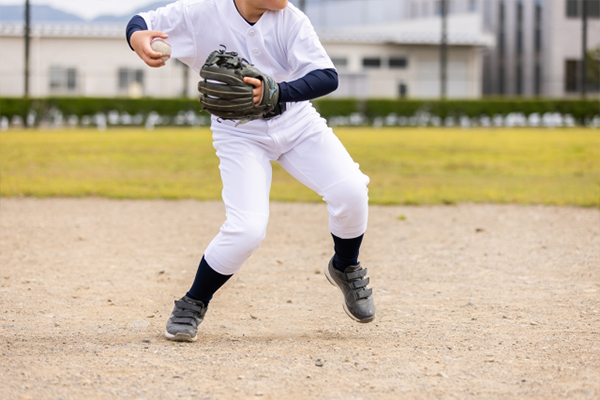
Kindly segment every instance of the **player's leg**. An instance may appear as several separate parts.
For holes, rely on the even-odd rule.
[[[265,236],[269,215],[269,195],[272,177],[272,167],[270,163],[272,156],[269,152],[267,146],[260,142],[250,139],[238,138],[233,139],[227,135],[215,136],[214,144],[220,161],[219,168],[223,185],[222,196],[226,213],[226,220],[216,237],[212,240],[205,252],[205,259],[214,270],[223,275],[231,275],[238,271],[244,263],[259,246]]]
[[[176,302],[172,315],[167,324],[166,337],[172,340],[191,341],[197,339],[197,327],[202,321],[208,305],[214,294],[232,275],[240,269],[243,263],[258,247],[265,236],[269,213],[269,195],[272,171],[269,157],[260,143],[224,135],[216,135],[214,144],[220,161],[220,169],[223,186],[222,195],[226,210],[226,221],[222,226],[220,231],[207,248],[198,268],[195,279],[186,296]]]
[[[291,150],[280,157],[279,162],[291,175],[323,197],[326,202],[329,215],[329,225],[334,241],[335,253],[326,270],[326,275],[330,281],[342,291],[344,298],[344,309],[350,317],[360,322],[369,322],[374,319],[375,308],[371,289],[366,288],[370,280],[358,261],[358,254],[367,225],[368,213],[368,177],[362,173],[343,145],[322,119],[312,123]]]

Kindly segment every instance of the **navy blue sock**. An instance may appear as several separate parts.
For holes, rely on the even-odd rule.
[[[232,275],[223,275],[213,270],[206,261],[203,256],[199,265],[195,279],[190,290],[185,295],[193,299],[201,301],[206,305],[208,305],[214,294]]]
[[[334,242],[334,247],[335,253],[333,259],[333,263],[335,268],[343,272],[349,265],[358,265],[358,259],[359,251],[364,235],[364,234],[356,238],[348,239],[342,239],[332,234]]]

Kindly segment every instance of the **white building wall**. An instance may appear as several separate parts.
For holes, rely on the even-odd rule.
[[[57,95],[97,97],[129,96],[131,92],[119,88],[119,68],[142,69],[144,77],[144,86],[142,95],[153,97],[179,97],[184,89],[184,66],[174,60],[168,61],[166,66],[158,69],[146,66],[128,46],[124,38],[105,38],[41,37],[32,37],[30,52],[30,97],[43,97]],[[0,37],[0,44],[3,54],[11,54],[11,63],[0,63],[0,96],[22,96],[24,91],[24,40],[19,37]],[[77,69],[77,85],[75,90],[50,90],[50,70],[52,66]],[[195,96],[197,83],[196,73],[190,70],[187,85],[189,94]]]
[[[340,87],[331,97],[350,97],[395,98],[400,97],[400,84],[406,85],[408,98],[440,98],[440,54],[438,46],[424,45],[353,44],[324,43],[325,49],[334,60],[342,58],[347,60],[347,67],[337,67],[340,78]],[[477,98],[481,96],[481,55],[481,51],[478,47],[450,46],[448,54],[448,78],[447,97],[452,98]],[[405,57],[407,61],[407,68],[389,68],[388,61],[390,57]],[[362,61],[365,57],[382,59],[381,68],[363,68]]]
[[[0,63],[0,96],[22,96],[24,88],[24,76],[23,72],[24,68],[24,50],[23,41],[18,39],[0,36],[0,48],[3,54],[10,54],[10,62],[6,62]],[[34,39],[32,42],[34,48],[36,44]],[[31,67],[35,66],[32,62]]]
[[[158,69],[146,66],[128,46],[122,33],[108,29],[105,35],[34,35],[31,42],[30,63],[30,97],[64,96],[111,97],[143,96],[156,97],[177,97],[181,95],[186,84],[188,97],[196,97],[198,77],[194,71],[188,69],[188,79],[184,84],[184,66],[175,60],[168,61],[166,66]],[[340,88],[331,97],[385,98],[399,98],[401,83],[406,89],[406,98],[438,98],[440,93],[439,46],[427,44],[351,43],[330,42],[324,41],[324,46],[331,58],[346,58],[346,66],[339,66]],[[448,98],[476,98],[481,96],[481,47],[451,45],[448,54]],[[24,39],[19,34],[0,36],[3,54],[11,54],[11,62],[0,64],[0,96],[20,97],[24,92]],[[76,70],[77,84],[73,90],[52,90],[50,83],[50,71],[51,67],[72,68]],[[119,87],[119,72],[121,68],[143,71],[143,91]],[[406,57],[407,65],[403,68],[391,68],[388,61],[392,57]],[[381,58],[381,66],[377,68],[364,68],[363,61],[364,57]]]

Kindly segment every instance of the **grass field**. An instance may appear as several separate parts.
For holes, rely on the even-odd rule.
[[[373,204],[453,204],[459,202],[474,202],[600,206],[600,131],[590,129],[456,129],[336,128],[335,131],[364,172],[371,177],[370,198]],[[88,130],[16,130],[0,132],[0,196],[98,196],[114,198],[174,198],[219,199],[221,188],[217,159],[211,141],[209,129],[167,128],[151,131],[131,129]],[[318,196],[298,183],[274,162],[274,181],[271,194],[273,200],[320,201]]]

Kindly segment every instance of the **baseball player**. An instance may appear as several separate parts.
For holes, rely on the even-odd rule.
[[[332,92],[338,85],[337,73],[307,17],[287,0],[182,0],[158,9],[133,16],[127,27],[127,38],[131,47],[146,64],[152,67],[162,67],[161,54],[152,50],[150,43],[155,38],[167,39],[172,47],[172,55],[199,73],[208,56],[216,49],[223,48],[236,52],[273,81],[278,94],[276,108],[267,115],[244,123],[212,115],[211,128],[223,185],[222,197],[226,210],[226,220],[205,251],[190,290],[176,304],[166,326],[165,338],[177,341],[193,341],[197,339],[197,329],[204,317],[213,294],[234,274],[258,247],[265,236],[269,213],[269,195],[272,176],[271,161],[276,160],[289,174],[324,198],[329,215],[329,227],[334,243],[334,254],[325,269],[327,279],[343,293],[343,309],[354,320],[363,323],[372,321],[375,316],[375,307],[367,273],[358,262],[359,249],[367,226],[368,209],[367,178],[309,101]],[[257,106],[264,96],[263,79],[245,77],[244,81],[252,86],[253,101]]]

